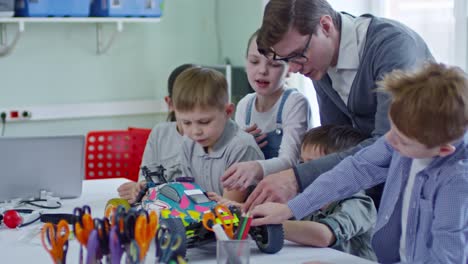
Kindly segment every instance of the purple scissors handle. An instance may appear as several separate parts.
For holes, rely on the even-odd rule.
[[[121,263],[121,259],[124,251],[124,249],[120,241],[117,231],[117,227],[116,225],[111,228],[111,230],[109,236],[109,244],[111,259],[111,263]]]
[[[94,229],[90,234],[88,239],[87,250],[87,255],[86,264],[95,264],[99,263],[98,260],[100,261],[101,257],[102,259],[102,254],[100,248],[99,240],[97,230]]]

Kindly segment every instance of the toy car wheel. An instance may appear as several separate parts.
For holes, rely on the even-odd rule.
[[[187,249],[187,239],[186,235],[185,228],[180,218],[161,218],[160,221],[160,225],[165,225],[169,230],[172,234],[178,234],[182,237],[182,241],[180,246],[178,250],[176,250],[175,255],[181,256],[185,258]]]
[[[249,233],[256,242],[257,246],[259,250],[265,253],[272,254],[276,253],[282,249],[284,244],[284,234],[283,227],[280,223],[279,225],[268,225],[253,227]]]

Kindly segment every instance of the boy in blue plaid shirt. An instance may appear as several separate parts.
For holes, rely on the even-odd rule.
[[[286,204],[266,203],[252,209],[252,215],[259,218],[253,220],[253,225],[280,223],[292,217],[299,219],[330,202],[348,197],[358,191],[386,181],[372,241],[372,245],[380,263],[468,263],[468,143],[464,138],[468,125],[468,80],[466,74],[458,68],[433,63],[414,73],[397,71],[385,77],[380,84],[381,88],[392,95],[389,112],[391,123],[391,130],[372,145],[345,159],[332,170],[322,175],[302,193]]]

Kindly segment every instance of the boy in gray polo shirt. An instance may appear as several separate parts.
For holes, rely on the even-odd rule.
[[[252,136],[241,129],[230,119],[234,111],[234,105],[228,101],[227,83],[223,75],[217,71],[207,68],[195,67],[183,72],[176,80],[173,93],[173,101],[177,118],[183,129],[185,138],[182,146],[181,167],[184,176],[194,177],[196,182],[206,191],[216,193],[228,199],[242,203],[246,197],[246,191],[231,191],[223,190],[220,179],[226,169],[237,162],[264,159],[263,154]]]

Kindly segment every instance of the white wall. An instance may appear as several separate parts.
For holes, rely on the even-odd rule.
[[[455,7],[454,5],[455,25],[455,52],[458,56],[455,56],[455,64],[460,67],[462,67],[466,72],[468,69],[468,3],[464,0],[454,0]]]
[[[346,12],[354,15],[358,15],[371,12],[371,10],[375,10],[372,8],[376,8],[375,1],[381,1],[379,0],[329,0],[328,2],[330,3],[335,10],[340,11],[347,11]],[[263,0],[263,5],[265,6],[268,2],[268,0]]]
[[[330,0],[328,1],[336,11],[344,11],[353,15],[360,15],[366,13],[370,13],[372,10],[372,1],[380,1],[378,0]]]

